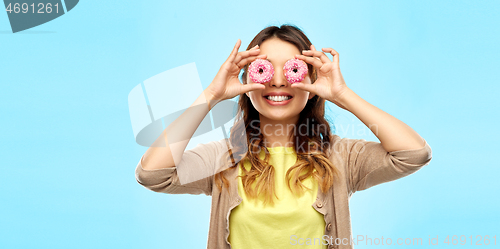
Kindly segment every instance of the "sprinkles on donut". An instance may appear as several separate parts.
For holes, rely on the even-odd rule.
[[[284,66],[283,70],[285,71],[285,75],[289,83],[290,82],[291,84],[303,81],[308,72],[308,68],[306,63],[303,61],[299,59],[294,58],[287,61]]]
[[[264,83],[269,82],[272,78],[274,74],[274,68],[272,64],[267,60],[261,59],[257,59],[251,63],[248,69],[249,75],[252,81],[256,83]]]

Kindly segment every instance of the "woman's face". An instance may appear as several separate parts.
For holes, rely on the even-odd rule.
[[[288,42],[276,38],[272,38],[263,42],[260,46],[261,54],[267,55],[266,59],[270,61],[274,68],[274,75],[270,81],[265,83],[265,89],[261,90],[257,90],[246,93],[255,108],[260,114],[260,120],[266,119],[274,121],[281,121],[289,123],[295,123],[298,119],[300,113],[304,108],[308,100],[315,96],[307,91],[300,90],[295,88],[291,88],[291,84],[286,79],[283,68],[286,62],[291,59],[294,59],[296,54],[302,54],[296,46]],[[278,96],[285,95],[291,96],[289,100],[281,101],[273,101],[271,96]],[[308,74],[302,82],[305,84],[311,84],[311,80]],[[252,84],[259,84],[252,81],[247,73],[247,83]]]

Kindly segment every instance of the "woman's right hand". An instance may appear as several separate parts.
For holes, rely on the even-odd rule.
[[[265,88],[264,84],[242,84],[238,78],[240,71],[246,64],[250,63],[256,59],[265,59],[267,55],[259,55],[260,51],[258,45],[247,51],[238,52],[241,42],[239,38],[237,42],[228,58],[221,67],[214,79],[204,92],[206,98],[210,103],[211,107],[222,100],[234,98],[236,96],[251,91]]]

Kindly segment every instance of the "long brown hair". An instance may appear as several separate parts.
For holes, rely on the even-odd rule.
[[[295,131],[290,134],[297,154],[297,162],[286,172],[286,179],[287,185],[294,194],[299,195],[303,193],[304,188],[309,189],[301,182],[312,176],[319,184],[322,191],[326,192],[332,186],[334,179],[340,173],[330,161],[328,157],[332,140],[331,128],[324,116],[325,112],[325,100],[317,95],[307,101],[305,108],[300,112]],[[232,147],[228,155],[228,162],[231,166],[235,166],[241,161],[242,175],[242,181],[247,197],[256,198],[262,194],[264,198],[264,204],[273,203],[273,196],[276,196],[274,186],[274,167],[268,163],[271,154],[264,145],[264,138],[260,130],[259,114],[246,94],[239,95],[238,110],[234,125],[231,129],[229,141]],[[310,49],[311,42],[307,37],[298,27],[285,24],[280,27],[272,26],[267,27],[257,34],[247,47],[247,51],[256,45],[261,45],[265,40],[275,37],[294,45],[301,51]],[[229,183],[224,175],[225,171],[215,174],[215,181],[218,188],[222,192],[222,185],[229,187]],[[311,82],[315,82],[317,78],[316,70],[311,64],[307,64]],[[248,64],[246,64],[241,78],[242,82],[247,85]],[[251,168],[247,171],[242,165],[244,161],[250,162]],[[258,156],[263,149],[265,156],[262,161]],[[255,189],[250,186],[255,183]]]

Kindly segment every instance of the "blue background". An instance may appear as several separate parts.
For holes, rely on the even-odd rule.
[[[354,194],[351,200],[352,234],[378,238],[422,238],[425,246],[428,238],[439,236],[440,247],[447,235],[481,236],[499,236],[500,210],[497,155],[499,134],[497,130],[499,98],[499,19],[500,1],[312,1],[290,1],[273,3],[269,1],[200,1],[195,3],[178,1],[82,1],[70,12],[46,24],[12,35],[6,12],[0,13],[0,115],[1,119],[0,228],[0,248],[206,248],[211,200],[209,196],[169,195],[148,191],[136,182],[133,172],[146,148],[135,143],[128,110],[127,96],[132,88],[146,79],[169,69],[192,62],[196,63],[203,87],[208,85],[230,53],[238,38],[242,40],[241,52],[259,31],[269,25],[294,24],[303,30],[317,48],[332,47],[340,53],[340,67],[348,86],[364,99],[406,123],[427,140],[433,151],[432,163],[413,175]],[[379,141],[356,117],[332,104],[328,115],[336,119],[337,135]],[[355,248],[368,248],[363,243]]]

